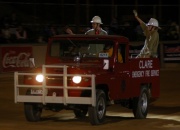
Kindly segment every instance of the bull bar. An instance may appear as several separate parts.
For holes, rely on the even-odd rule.
[[[47,65],[43,65],[42,68],[42,75],[43,73],[44,77],[51,76],[61,76],[63,79],[63,86],[48,86],[46,83],[46,79],[45,77],[41,85],[30,85],[20,84],[19,81],[19,77],[20,75],[25,76],[34,76],[38,74],[39,73],[28,73],[18,72],[14,72],[14,89],[15,103],[22,102],[40,103],[44,104],[49,103],[61,103],[65,105],[70,104],[86,104],[94,106],[96,106],[96,98],[95,79],[95,75],[87,75],[79,74],[77,75],[79,76],[86,77],[90,77],[91,79],[91,87],[89,87],[67,86],[67,77],[74,76],[76,76],[77,74],[67,74],[67,67],[69,66],[65,66]],[[69,89],[76,90],[91,90],[91,96],[89,97],[72,97],[68,96],[68,91]],[[41,88],[42,90],[42,95],[26,95],[20,94],[20,89],[23,88]],[[51,96],[47,96],[46,91],[47,88],[63,89],[63,96],[57,96],[54,94]],[[61,68],[63,69],[63,73],[62,74],[58,74],[46,73],[46,69],[48,68]]]

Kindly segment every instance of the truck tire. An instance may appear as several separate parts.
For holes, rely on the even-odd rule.
[[[145,119],[147,115],[148,111],[149,101],[149,96],[147,87],[142,87],[140,96],[133,99],[133,113],[135,118],[138,119]]]
[[[24,103],[24,110],[25,116],[27,121],[34,122],[36,122],[40,120],[42,111],[42,105],[38,103]],[[26,93],[26,95],[31,95],[30,92],[31,89],[28,89]]]
[[[37,103],[24,103],[24,110],[26,119],[31,122],[35,122],[39,121],[41,117],[42,109],[41,104]]]
[[[88,108],[88,113],[90,121],[91,124],[93,125],[97,125],[103,123],[104,119],[105,119],[106,111],[106,96],[104,92],[105,91],[99,90],[97,90],[96,93],[96,105],[97,106],[93,107],[92,106]]]

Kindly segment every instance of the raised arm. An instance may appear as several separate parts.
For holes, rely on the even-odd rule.
[[[144,23],[138,16],[138,14],[136,10],[133,10],[134,15],[137,20],[140,24]]]

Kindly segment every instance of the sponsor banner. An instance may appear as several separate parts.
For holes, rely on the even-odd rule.
[[[16,71],[30,70],[31,69],[35,66],[34,65],[32,58],[32,47],[0,47],[1,52],[0,50],[1,55],[0,53],[1,65],[1,72]]]
[[[178,43],[172,43],[174,44],[170,43],[172,44],[163,44],[164,54],[164,62],[167,63],[180,63],[180,44]]]

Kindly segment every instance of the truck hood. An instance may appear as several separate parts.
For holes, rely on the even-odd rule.
[[[52,65],[63,66],[65,65],[69,67],[71,67],[75,68],[73,67],[78,68],[90,68],[88,67],[95,68],[93,67],[98,68],[103,67],[103,66],[99,64],[90,63],[86,64],[88,63],[57,63],[59,64],[54,64]]]
[[[103,65],[97,64],[93,64],[93,63],[91,64],[87,63],[89,64],[85,63],[61,63],[57,64],[53,64],[53,65],[58,66],[67,66],[68,68],[68,72],[71,73],[75,74],[75,73],[79,74],[77,73],[82,74],[98,74],[102,73],[103,69]]]

